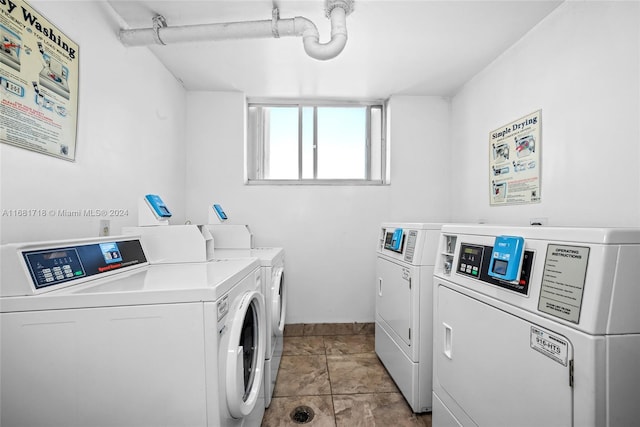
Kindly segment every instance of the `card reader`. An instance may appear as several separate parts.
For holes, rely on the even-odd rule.
[[[145,200],[157,218],[168,218],[172,216],[171,212],[169,210],[166,205],[161,198],[157,195],[152,194],[148,194],[145,196]]]
[[[213,208],[216,214],[221,221],[227,220],[228,218],[226,214],[222,208],[219,204],[215,204],[214,203]]]
[[[390,250],[401,253],[402,252],[403,228],[396,228],[393,232],[389,231],[385,231],[385,237],[384,248]]]
[[[488,272],[489,276],[508,282],[517,282],[520,277],[520,273],[522,265],[524,250],[524,238],[517,236],[506,236],[502,235],[495,238],[494,246],[492,252]]]

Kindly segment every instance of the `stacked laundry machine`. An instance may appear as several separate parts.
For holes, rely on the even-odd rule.
[[[443,225],[437,253],[433,293],[433,426],[629,426],[638,424],[637,406],[640,393],[640,285],[640,229],[557,227],[520,227],[485,225]]]

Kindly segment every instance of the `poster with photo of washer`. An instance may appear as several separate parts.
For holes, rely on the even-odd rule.
[[[57,27],[23,0],[0,0],[0,90],[2,94],[0,106],[2,125],[0,129],[0,142],[71,161],[75,160],[77,128],[79,73],[79,47]]]
[[[537,203],[541,201],[540,184],[541,109],[496,129],[489,133],[489,170],[490,206]]]

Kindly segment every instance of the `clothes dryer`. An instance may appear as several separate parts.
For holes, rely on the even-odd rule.
[[[640,288],[637,281],[640,276],[640,229],[536,227],[505,227],[489,225],[443,225],[434,278],[434,337],[433,426],[628,426],[637,424],[637,405],[640,388]]]
[[[432,285],[435,256],[438,243],[441,224],[409,223],[385,223],[381,225],[376,262],[375,351],[414,412],[431,411],[432,351]]]
[[[140,239],[130,236],[123,237],[12,245],[1,247],[3,266],[0,305],[1,425],[76,426],[112,425],[117,426],[259,426],[264,412],[262,385],[266,339],[259,262],[251,258],[201,263],[149,265]]]
[[[284,277],[284,250],[280,248],[228,249],[216,249],[214,251],[214,259],[231,259],[251,257],[258,259],[261,266],[262,290],[265,300],[266,330],[266,350],[264,372],[264,381],[265,408],[270,406],[276,379],[282,356],[283,348],[283,335],[286,313],[286,289]]]

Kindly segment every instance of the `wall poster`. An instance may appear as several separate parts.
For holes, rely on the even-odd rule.
[[[0,141],[9,144],[71,161],[75,161],[78,103],[79,71],[78,46],[56,27],[23,0],[0,0],[0,91],[2,95],[0,106]]]
[[[489,166],[490,206],[517,204],[540,203],[540,176],[541,110],[537,111],[490,132],[489,137]]]

